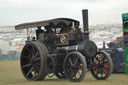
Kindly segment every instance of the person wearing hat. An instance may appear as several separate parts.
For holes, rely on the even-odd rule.
[[[126,31],[123,33],[123,39],[124,45],[127,45],[128,47],[128,30],[124,30]]]

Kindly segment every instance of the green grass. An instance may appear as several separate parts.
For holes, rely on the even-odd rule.
[[[0,61],[0,85],[128,85],[128,75],[122,74],[112,74],[109,79],[105,80],[97,80],[92,77],[90,73],[87,73],[87,74],[84,79],[83,81],[77,83],[71,82],[67,80],[61,80],[54,77],[53,79],[46,78],[44,81],[27,81],[23,76],[20,70],[20,66],[19,61]]]

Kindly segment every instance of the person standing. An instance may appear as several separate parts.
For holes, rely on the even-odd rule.
[[[127,45],[128,47],[128,30],[124,30],[126,31],[123,33],[123,39],[124,45]]]
[[[41,29],[41,27],[37,27],[36,34],[38,40],[39,38],[40,33],[44,33],[44,30]]]

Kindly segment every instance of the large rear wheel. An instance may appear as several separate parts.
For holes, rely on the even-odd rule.
[[[39,43],[35,42],[29,42],[31,43],[27,43],[24,47],[22,51],[20,61],[21,65],[21,69],[24,76],[27,80],[40,80],[44,79],[46,75],[46,71],[45,68],[46,70],[47,60],[46,62],[47,56],[47,50],[43,47],[44,46],[40,47]]]
[[[93,62],[91,70],[91,73],[94,78],[98,80],[106,80],[111,74],[113,70],[113,65],[111,57],[108,55],[109,54],[103,51],[99,51],[99,53],[98,51],[96,57],[93,58]]]

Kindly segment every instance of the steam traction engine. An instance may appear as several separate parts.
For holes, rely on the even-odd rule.
[[[20,24],[14,27],[17,29],[15,30],[26,29],[28,33],[29,28],[36,28],[44,27],[43,31],[40,31],[40,33],[38,33],[38,37],[37,39],[33,38],[31,41],[29,36],[26,37],[28,37],[25,45],[22,51],[20,61],[22,73],[27,80],[43,80],[46,76],[51,77],[55,76],[60,79],[69,79],[70,81],[77,82],[82,81],[87,71],[90,71],[94,78],[98,79],[99,80],[104,80],[108,78],[112,72],[113,65],[110,56],[105,52],[101,50],[98,50],[96,45],[93,41],[89,40],[88,23],[88,10],[84,10],[82,11],[83,15],[83,19],[84,31],[83,33],[79,27],[79,21],[73,19],[65,18],[60,18],[49,20],[36,22]]]

